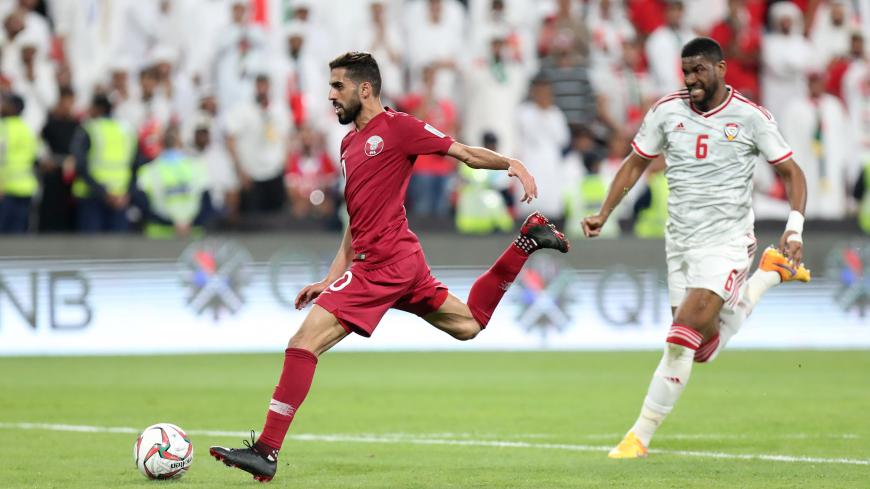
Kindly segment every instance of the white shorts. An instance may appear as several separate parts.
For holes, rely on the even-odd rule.
[[[672,307],[678,307],[683,300],[688,288],[699,288],[713,291],[725,301],[724,308],[733,309],[739,302],[741,289],[746,280],[756,249],[757,243],[753,233],[719,245],[696,248],[680,246],[668,240],[666,246],[669,298]]]

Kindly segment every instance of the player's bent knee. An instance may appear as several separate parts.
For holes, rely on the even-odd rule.
[[[475,338],[481,330],[480,325],[475,320],[471,319],[462,322],[459,327],[452,332],[452,336],[456,339],[462,341],[467,341]]]

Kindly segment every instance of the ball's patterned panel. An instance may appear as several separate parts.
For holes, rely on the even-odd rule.
[[[134,457],[137,467],[143,475],[150,479],[164,479],[181,477],[189,468],[193,459],[193,446],[189,439],[182,429],[175,425],[167,423],[160,423],[148,427],[139,436],[134,444]]]

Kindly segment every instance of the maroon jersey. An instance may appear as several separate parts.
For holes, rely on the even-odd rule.
[[[356,256],[364,255],[363,262],[366,268],[385,266],[421,250],[417,236],[409,229],[404,206],[406,192],[414,161],[418,155],[431,154],[445,155],[454,140],[431,126],[410,115],[388,109],[376,116],[361,130],[352,130],[343,140],[341,146],[341,159],[342,171],[346,177],[345,198],[349,215],[353,250]]]

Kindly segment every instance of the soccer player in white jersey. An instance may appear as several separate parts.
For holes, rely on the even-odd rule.
[[[806,199],[806,180],[770,113],[725,84],[726,63],[720,46],[710,38],[696,38],[685,45],[680,56],[686,89],[667,95],[650,108],[632,144],[633,150],[617,173],[599,213],[582,221],[586,236],[596,237],[613,210],[657,156],[664,155],[669,189],[666,245],[669,296],[674,320],[667,337],[664,355],[653,376],[639,416],[622,441],[608,454],[612,459],[645,457],[653,434],[673,408],[689,379],[693,363],[712,360],[738,330],[765,290],[783,281],[810,281],[809,271],[801,265],[803,216]],[[755,253],[754,222],[751,199],[754,168],[760,154],[785,181],[792,210],[778,247],[765,250],[758,269],[747,282],[746,278]]]

